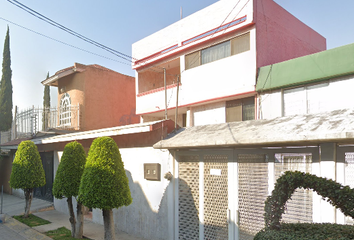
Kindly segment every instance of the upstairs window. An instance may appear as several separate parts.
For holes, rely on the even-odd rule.
[[[229,101],[226,102],[226,122],[243,121],[250,120],[254,120],[255,118],[255,102],[254,97],[249,97],[251,98],[240,99]]]
[[[61,98],[60,103],[60,107],[59,122],[60,126],[70,126],[71,124],[71,99],[69,94],[68,93],[64,93]]]
[[[250,50],[250,33],[246,33],[246,34],[236,37],[232,39],[215,45],[192,53],[185,56],[185,68],[186,70],[205,64],[234,55]]]

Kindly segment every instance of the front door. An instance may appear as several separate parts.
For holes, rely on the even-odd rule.
[[[34,193],[34,197],[53,202],[52,188],[53,186],[53,152],[40,152],[40,154],[45,174],[46,181],[46,185],[43,186],[38,188],[35,188]]]

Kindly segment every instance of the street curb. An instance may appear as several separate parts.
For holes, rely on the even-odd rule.
[[[49,240],[53,239],[41,233],[22,223],[13,218],[6,214],[5,215],[5,222],[3,225],[12,230],[12,231],[17,233],[23,237],[30,240]]]

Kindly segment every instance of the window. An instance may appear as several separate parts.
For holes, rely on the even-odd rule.
[[[234,55],[250,50],[250,33],[246,33],[246,34],[236,37],[232,39],[215,45],[187,55],[185,57],[185,69],[187,70],[201,65],[221,59]]]
[[[332,110],[331,107],[330,102],[328,98],[329,94],[328,83],[319,84],[301,87],[284,90],[283,95],[283,112],[284,116],[310,114]]]
[[[59,122],[60,126],[66,126],[71,125],[71,101],[70,97],[68,93],[64,93],[61,98],[60,103],[60,107]]]
[[[243,121],[250,120],[254,120],[255,118],[255,104],[254,97],[249,97],[251,98],[239,99],[226,102],[226,122]]]

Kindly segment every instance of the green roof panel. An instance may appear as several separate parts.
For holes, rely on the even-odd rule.
[[[306,84],[321,81],[340,76],[348,75],[354,73],[354,44],[350,44],[344,46],[305,56],[278,63],[260,68],[257,80],[256,91],[260,92],[264,91]]]

